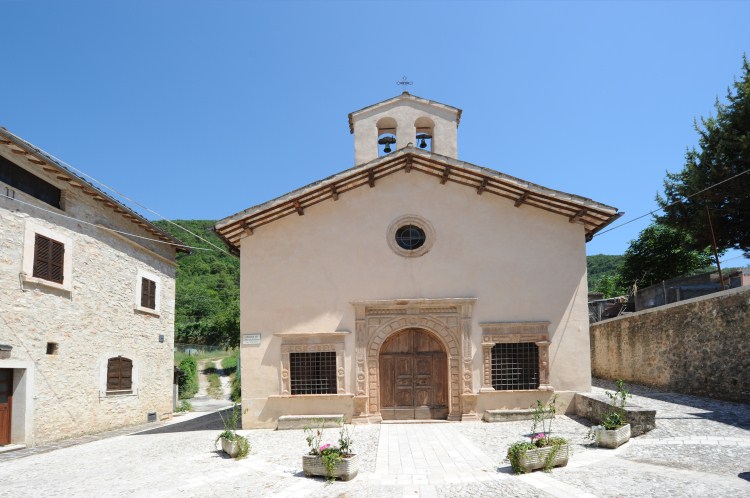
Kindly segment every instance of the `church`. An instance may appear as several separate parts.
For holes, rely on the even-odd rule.
[[[281,416],[337,415],[355,423],[376,423],[384,420],[441,419],[452,421],[487,419],[490,411],[525,409],[556,394],[560,412],[569,408],[576,391],[589,391],[591,385],[585,242],[621,215],[616,208],[532,183],[458,159],[458,131],[461,109],[405,93],[349,114],[349,128],[354,137],[354,167],[218,221],[214,229],[241,261],[241,360],[243,428],[275,428]]]

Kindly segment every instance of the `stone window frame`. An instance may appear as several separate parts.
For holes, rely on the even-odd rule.
[[[138,312],[160,317],[161,303],[161,292],[162,284],[161,277],[153,273],[139,269],[137,272],[135,289],[134,304],[134,310]],[[141,300],[142,284],[144,278],[155,283],[155,308],[149,308],[141,305]]]
[[[28,219],[25,224],[23,249],[22,266],[20,277],[23,284],[30,284],[36,287],[47,288],[59,290],[72,294],[73,286],[72,277],[73,255],[73,242],[72,238],[66,235],[61,231],[48,228]],[[61,284],[50,280],[33,276],[34,260],[37,234],[38,234],[64,245],[63,264],[63,281]]]
[[[479,392],[519,392],[519,390],[512,390],[496,391],[492,386],[492,348],[499,343],[526,343],[531,342],[537,344],[539,357],[539,388],[520,391],[554,391],[554,387],[549,384],[549,348],[550,344],[548,329],[550,322],[546,321],[527,321],[525,322],[502,322],[480,323],[483,355],[483,365],[482,386]]]
[[[280,395],[297,397],[316,396],[333,396],[347,394],[345,370],[345,339],[349,331],[337,332],[328,333],[301,333],[285,332],[273,334],[282,340],[280,348],[281,356],[280,381]],[[290,353],[307,353],[310,352],[336,352],[336,379],[337,383],[336,394],[291,394],[290,359]]]
[[[418,257],[423,255],[430,251],[436,240],[436,234],[433,226],[428,220],[418,215],[412,214],[409,214],[398,217],[389,224],[386,234],[386,239],[389,246],[393,252],[402,257]],[[413,225],[422,229],[425,235],[425,241],[419,248],[412,250],[408,250],[399,246],[396,240],[396,234],[397,230],[406,225]]]

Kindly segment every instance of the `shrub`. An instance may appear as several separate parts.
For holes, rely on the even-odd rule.
[[[179,384],[178,386],[180,399],[190,399],[198,392],[197,363],[194,357],[185,357],[180,363],[178,367],[183,373],[179,380]]]

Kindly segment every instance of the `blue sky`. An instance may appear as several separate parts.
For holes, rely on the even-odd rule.
[[[411,93],[464,109],[459,132],[459,158],[553,188],[589,197],[627,212],[623,221],[653,209],[665,172],[681,169],[686,148],[697,143],[693,119],[711,113],[716,96],[722,98],[740,70],[743,52],[750,52],[750,3],[736,2],[287,2],[198,1],[162,2],[42,2],[0,0],[3,15],[0,125],[171,219],[219,219],[354,165],[346,113],[399,94],[398,80],[404,75],[414,82]],[[620,254],[649,220],[642,220],[598,237],[587,245],[588,253]]]

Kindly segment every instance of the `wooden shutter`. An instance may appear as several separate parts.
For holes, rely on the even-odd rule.
[[[33,276],[36,277],[62,284],[64,275],[64,244],[39,234],[35,234],[35,244],[34,255]]]
[[[156,282],[153,281],[144,277],[141,283],[141,306],[152,309],[156,308],[155,300],[156,294]]]
[[[120,356],[108,359],[107,378],[107,391],[127,391],[132,389],[132,360]]]

